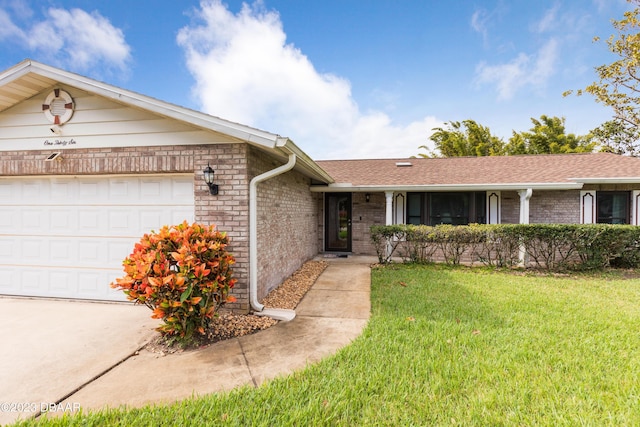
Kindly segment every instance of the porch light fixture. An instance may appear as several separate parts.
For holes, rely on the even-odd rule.
[[[208,166],[203,170],[204,180],[207,185],[208,185],[210,192],[211,195],[218,195],[219,187],[217,184],[214,184],[214,176],[215,172],[214,171],[208,163]]]
[[[365,200],[368,204],[370,201],[370,195],[371,194],[367,193],[365,195]]]

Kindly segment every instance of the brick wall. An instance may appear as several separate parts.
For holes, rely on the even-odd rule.
[[[370,227],[373,225],[384,225],[386,216],[386,203],[384,193],[370,193],[370,201],[366,202],[366,193],[353,193],[352,200],[352,253],[360,255],[376,255],[375,250],[370,240]]]
[[[515,224],[519,223],[519,211],[520,201],[518,193],[514,191],[501,191],[501,223],[506,224]]]
[[[575,223],[579,223],[579,216],[580,210],[578,190],[553,191],[548,191],[534,190],[531,197],[529,206],[530,214],[530,223],[563,223],[568,224]],[[520,197],[518,193],[514,191],[502,191],[501,204],[502,224],[518,224],[520,216]]]
[[[296,270],[305,262],[317,254],[318,228],[318,199],[321,195],[309,192],[310,179],[293,170],[259,183],[257,187],[258,273],[258,300],[262,298]],[[255,149],[250,149],[249,158],[249,166],[250,176],[253,177],[282,165],[285,162],[274,159]]]
[[[245,144],[230,144],[226,145],[210,145],[193,147],[192,155],[194,164],[195,222],[214,225],[221,231],[226,232],[230,240],[229,251],[234,255],[236,262],[233,268],[234,275],[238,280],[232,294],[238,299],[235,303],[227,304],[226,308],[240,312],[247,312],[249,308],[249,218],[248,212],[249,200],[249,182],[247,156],[249,147]],[[209,189],[203,179],[202,171],[209,163],[215,172],[215,181],[219,186],[219,194],[215,196],[210,194]]]
[[[189,173],[194,173],[194,199],[195,207],[194,218],[196,222],[216,225],[219,230],[227,232],[230,239],[229,251],[235,256],[237,262],[234,268],[234,275],[239,280],[233,292],[238,301],[226,307],[239,311],[249,310],[248,287],[249,253],[248,218],[249,182],[247,168],[247,157],[248,149],[246,144],[220,144],[215,145],[136,147],[89,149],[21,151],[10,151],[2,153],[0,164],[0,176],[52,175],[71,175]],[[220,186],[219,196],[212,196],[202,177],[202,171],[208,164],[215,170],[216,183]],[[61,152],[62,161],[43,161],[54,152]]]
[[[554,191],[535,191],[534,189],[530,202],[530,223],[542,223],[574,224],[580,222],[580,199],[578,190]]]

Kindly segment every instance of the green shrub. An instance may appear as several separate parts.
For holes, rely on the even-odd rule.
[[[510,267],[517,264],[519,260],[520,241],[520,237],[516,229],[510,225],[476,225],[477,233],[484,233],[484,238],[478,239],[477,243],[474,247],[474,254],[484,265],[499,267]]]
[[[232,278],[231,266],[235,263],[234,257],[226,251],[228,240],[226,234],[216,231],[215,227],[196,224],[189,225],[186,221],[176,226],[164,226],[158,233],[145,234],[135,246],[132,254],[123,261],[125,276],[116,280],[111,287],[124,291],[128,299],[136,303],[143,304],[153,310],[152,318],[162,319],[164,323],[158,329],[169,341],[185,345],[191,344],[198,335],[204,335],[211,321],[225,303],[236,301],[229,293],[237,281]]]
[[[554,271],[569,269],[587,269],[613,267],[634,268],[640,266],[640,226],[597,224],[593,225],[565,224],[510,224],[496,225],[476,224],[456,226],[442,224],[433,227],[410,225],[376,226],[371,228],[371,237],[378,254],[380,262],[389,262],[397,248],[402,248],[399,253],[405,262],[431,262],[438,248],[446,263],[459,264],[466,253],[487,265],[501,267],[509,267],[518,264],[520,251],[524,250],[528,259],[528,266]]]
[[[455,265],[459,265],[463,254],[468,251],[481,241],[484,237],[483,233],[478,232],[477,224],[474,226],[457,226],[446,224],[441,224],[434,227],[435,240],[438,246],[441,250],[443,256],[446,263]]]
[[[405,239],[406,241],[402,247],[402,250],[400,254],[404,262],[423,263],[432,262],[434,254],[438,248],[435,233],[433,227],[422,225],[417,226],[407,226],[405,229]]]
[[[406,231],[409,226],[400,224],[395,225],[383,226],[372,226],[370,229],[370,238],[374,246],[379,262],[384,264],[389,262],[399,245],[406,240]]]

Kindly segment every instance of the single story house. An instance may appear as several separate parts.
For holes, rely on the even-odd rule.
[[[572,223],[609,222],[639,224],[640,160],[606,153],[472,158],[347,160],[314,161],[288,138],[151,98],[27,59],[0,74],[0,295],[9,295],[107,300],[124,300],[122,293],[110,289],[109,283],[123,274],[121,264],[143,233],[185,220],[215,225],[229,235],[237,263],[234,269],[238,282],[234,292],[238,301],[231,306],[239,311],[262,310],[260,300],[304,262],[319,253],[375,254],[369,240],[369,227],[374,224],[409,223],[437,224],[557,222]],[[205,183],[203,170],[214,170],[214,183]]]

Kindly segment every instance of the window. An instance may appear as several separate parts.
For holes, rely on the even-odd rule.
[[[441,224],[464,225],[471,223],[486,223],[486,192],[434,192],[432,193],[407,193],[407,223],[416,225],[420,224],[433,225]]]
[[[630,192],[598,191],[596,197],[597,223],[618,224],[630,224],[630,202]]]

